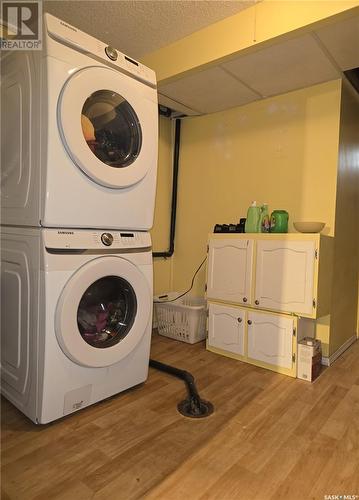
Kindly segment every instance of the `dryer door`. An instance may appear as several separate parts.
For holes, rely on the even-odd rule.
[[[89,67],[76,72],[68,79],[63,88],[58,101],[58,124],[61,136],[68,153],[76,165],[92,180],[101,185],[112,188],[124,188],[135,184],[144,178],[151,166],[157,140],[157,99],[155,90],[113,69],[102,67]]]
[[[97,258],[86,264],[77,271],[66,284],[59,299],[55,316],[55,330],[58,341],[64,353],[72,360],[81,365],[91,367],[102,367],[115,364],[129,354],[142,339],[151,316],[152,296],[146,278],[136,266],[124,258],[110,256]]]

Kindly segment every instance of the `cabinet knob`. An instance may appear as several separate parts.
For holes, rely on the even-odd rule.
[[[237,319],[238,323],[241,323],[242,322],[242,318],[238,317]]]
[[[243,297],[243,302],[247,302],[247,298],[245,297]]]
[[[259,300],[255,300],[255,304],[258,305],[259,305]]]
[[[247,322],[249,326],[250,325],[252,324],[252,320],[248,320]]]

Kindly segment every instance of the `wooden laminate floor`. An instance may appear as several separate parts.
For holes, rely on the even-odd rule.
[[[202,397],[215,404],[215,414],[203,420],[188,419],[176,412],[176,403],[185,397],[184,384],[177,379],[151,369],[148,380],[145,384],[46,426],[35,426],[3,398],[2,403],[2,500],[38,499],[65,500],[110,499],[128,500],[138,498],[175,500],[276,499],[324,499],[326,495],[359,495],[359,341],[355,344],[313,384],[280,375],[207,352],[203,343],[192,346],[153,335],[152,358],[186,369],[194,374]]]

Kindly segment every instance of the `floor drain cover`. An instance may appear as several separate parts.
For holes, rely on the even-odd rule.
[[[207,401],[202,400],[193,402],[192,400],[186,399],[179,403],[177,406],[178,411],[183,415],[187,417],[196,418],[203,418],[208,416],[212,414],[214,410],[213,404]]]

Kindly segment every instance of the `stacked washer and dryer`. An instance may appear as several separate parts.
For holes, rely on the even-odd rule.
[[[2,112],[6,119],[2,132],[2,291],[1,295],[2,321],[1,385],[4,396],[36,423],[49,422],[141,383],[147,379],[152,321],[152,259],[150,229],[153,221],[157,167],[158,115],[156,80],[153,71],[103,43],[52,16],[44,14],[44,50],[7,53],[3,56]]]

